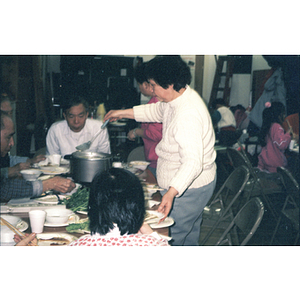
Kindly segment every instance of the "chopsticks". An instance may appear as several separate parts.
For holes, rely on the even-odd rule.
[[[1,225],[5,225],[14,232],[20,236],[25,237],[27,236],[24,233],[20,231],[12,225],[7,221],[1,217],[0,216],[0,221]],[[35,242],[33,241],[32,240],[29,244],[33,246],[37,246],[39,245]]]

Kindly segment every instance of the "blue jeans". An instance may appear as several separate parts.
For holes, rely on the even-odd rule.
[[[175,223],[174,225],[170,227],[170,234],[173,239],[174,240],[170,243],[174,246],[199,246],[200,229],[204,207],[206,206],[212,195],[214,191],[216,184],[216,177],[215,180],[207,185],[199,188],[191,189],[186,190],[181,197],[175,197],[171,211],[169,215],[171,217],[174,219]],[[163,196],[167,191],[166,190],[162,191]]]

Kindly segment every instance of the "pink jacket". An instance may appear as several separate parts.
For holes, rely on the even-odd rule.
[[[281,125],[277,123],[273,123],[270,129],[270,131],[266,138],[267,138],[267,146],[263,147],[261,152],[258,158],[258,168],[262,170],[268,171],[272,173],[277,172],[277,167],[281,166],[282,167],[287,167],[287,160],[284,153],[288,147],[291,141],[291,137],[289,133],[285,133]]]
[[[156,154],[155,150],[156,146],[160,141],[162,138],[162,123],[142,123],[140,128],[144,129],[144,137],[143,139],[145,152],[145,156],[146,160],[150,162],[150,163],[149,167],[156,168],[157,166],[157,161],[158,157]],[[148,103],[148,104],[153,103],[155,103],[159,101],[156,97],[152,97]]]

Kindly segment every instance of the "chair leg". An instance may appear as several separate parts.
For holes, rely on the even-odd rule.
[[[281,218],[283,217],[280,216],[278,220],[272,236],[270,243],[270,245],[272,245],[276,234],[278,230],[279,224],[280,226]]]

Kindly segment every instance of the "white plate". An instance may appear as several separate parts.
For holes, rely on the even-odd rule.
[[[160,204],[161,202],[154,200],[148,200],[147,203],[147,207],[152,208],[152,207]]]
[[[42,174],[51,175],[57,175],[69,172],[69,168],[59,167],[41,167],[40,170],[44,173]]]
[[[12,225],[18,229],[18,230],[22,232],[28,229],[28,223],[19,218],[19,217],[7,215],[1,215],[1,217],[7,221]],[[2,225],[0,226],[4,226],[6,225]]]
[[[158,222],[150,224],[149,225],[151,228],[156,229],[162,228],[169,227],[174,224],[174,219],[170,217],[167,217],[164,221],[159,224],[158,223]]]
[[[161,213],[157,211],[147,210],[146,211],[147,213],[153,215],[157,216],[155,217],[157,218],[150,219],[147,221],[145,221],[146,223],[150,225],[150,224],[154,223],[158,223],[159,220],[164,217],[164,214]]]
[[[78,216],[74,214],[75,215],[71,215],[66,223],[59,224],[49,223],[45,222],[44,225],[44,226],[49,227],[59,227],[68,226],[69,224],[76,223],[80,220],[79,216]]]
[[[76,211],[76,213],[81,213],[79,214],[87,215],[89,213],[86,211]]]
[[[37,202],[43,204],[56,204],[58,203],[58,199],[57,196],[53,195],[47,195],[47,196],[39,198],[33,199]]]
[[[53,241],[49,240],[50,241],[45,241],[45,239],[58,238],[62,238],[66,239],[68,244],[78,239],[77,237],[69,234],[63,233],[40,233],[42,234],[38,234],[35,236],[39,239],[38,244],[40,246],[51,246],[52,243],[53,245]],[[63,245],[62,245],[60,246],[65,246]]]

